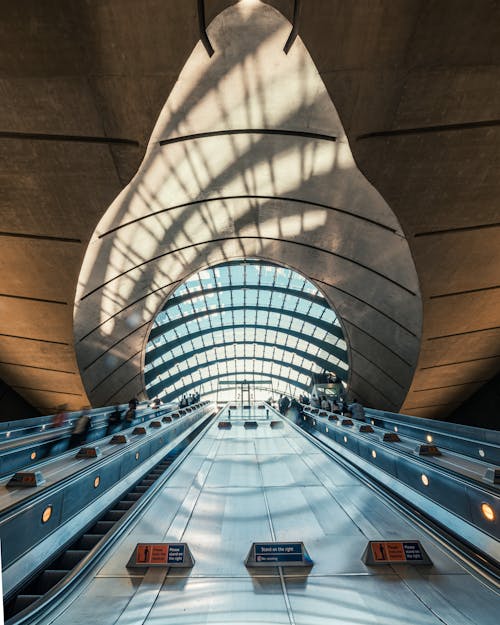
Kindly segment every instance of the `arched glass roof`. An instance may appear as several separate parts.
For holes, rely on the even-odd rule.
[[[271,262],[255,259],[244,259],[225,262],[196,273],[176,289],[156,318],[147,343],[145,365],[145,384],[149,396],[171,401],[187,393],[199,391],[203,396],[223,401],[237,400],[248,389],[248,399],[267,399],[271,393],[295,393],[309,390],[313,374],[334,370],[343,381],[347,379],[348,364],[346,345],[339,320],[319,290],[299,273]]]

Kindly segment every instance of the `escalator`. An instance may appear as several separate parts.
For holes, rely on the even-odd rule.
[[[11,625],[30,622],[30,616],[33,611],[45,604],[50,595],[57,595],[57,591],[67,587],[67,581],[84,562],[87,569],[99,556],[100,551],[109,548],[112,536],[125,515],[130,512],[127,518],[127,524],[134,518],[132,514],[141,499],[147,499],[154,486],[161,478],[162,483],[171,474],[177,465],[176,461],[201,434],[210,424],[214,415],[210,415],[147,473],[130,489],[125,493],[95,520],[91,526],[78,536],[59,554],[12,596],[4,598],[5,604],[4,608],[6,625]]]

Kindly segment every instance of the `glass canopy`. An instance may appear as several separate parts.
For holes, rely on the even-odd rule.
[[[284,392],[296,394],[309,391],[313,375],[327,371],[336,373],[343,382],[347,379],[348,364],[346,345],[340,324],[335,313],[315,286],[296,271],[256,258],[225,262],[198,272],[176,289],[156,318],[147,343],[145,365],[145,382],[149,397],[159,397],[165,401],[172,401],[186,394],[198,392],[205,398],[221,401],[232,401],[246,398],[259,401]]]

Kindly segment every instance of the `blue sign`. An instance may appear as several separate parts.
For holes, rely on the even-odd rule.
[[[257,543],[254,545],[255,553],[255,561],[261,563],[286,564],[290,562],[302,562],[303,558],[302,543]]]
[[[175,564],[181,564],[184,562],[185,550],[185,544],[169,544],[168,548],[167,563],[168,565]]]
[[[423,561],[424,559],[420,544],[417,542],[403,542],[403,547],[407,561]]]

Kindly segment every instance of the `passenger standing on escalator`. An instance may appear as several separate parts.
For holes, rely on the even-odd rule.
[[[341,413],[341,410],[339,405],[337,401],[335,400],[332,401],[331,412],[339,414]]]
[[[134,397],[128,403],[130,409],[131,407],[134,411],[136,410],[139,403],[138,399]]]
[[[361,403],[355,398],[353,398],[353,402],[351,403],[349,407],[350,411],[352,414],[353,418],[357,419],[362,421],[365,420],[365,412],[363,407]]]
[[[129,407],[125,415],[124,423],[123,427],[124,429],[130,427],[135,419],[136,418],[136,414],[135,410],[131,407]]]
[[[120,410],[118,404],[112,413],[110,414],[106,431],[106,436],[112,434],[115,430],[121,423],[122,414]]]
[[[123,424],[123,429],[130,427],[136,418],[136,409],[139,403],[136,398],[132,398],[129,402],[127,411],[125,414]]]
[[[127,412],[125,413],[123,425],[123,429],[130,427],[134,421],[136,417],[136,408],[139,402],[134,398],[129,401],[129,406]]]
[[[87,436],[92,426],[91,418],[88,409],[84,409],[75,424],[72,433],[69,444],[69,448],[70,448],[82,445],[86,442]]]
[[[68,408],[65,404],[58,407],[58,411],[53,417],[51,423],[51,428],[57,428],[61,427],[67,423],[68,417],[66,410]]]

